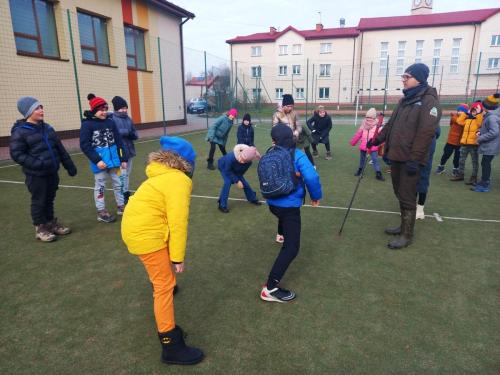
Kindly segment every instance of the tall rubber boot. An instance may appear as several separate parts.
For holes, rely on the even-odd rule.
[[[401,210],[400,218],[400,222],[399,226],[393,227],[389,227],[385,229],[385,233],[391,235],[400,235],[401,233],[401,229],[403,217],[403,211]]]
[[[188,365],[193,365],[202,361],[204,357],[203,353],[200,349],[187,346],[184,341],[184,334],[182,330],[178,325],[173,330],[163,333],[158,333],[159,338],[162,346],[162,353],[161,358],[162,362],[167,364]]]
[[[395,239],[388,243],[388,247],[391,249],[400,249],[404,248],[408,246],[412,243],[414,228],[416,217],[416,210],[402,210],[402,216],[401,235]]]

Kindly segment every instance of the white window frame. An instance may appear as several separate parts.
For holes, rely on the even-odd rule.
[[[302,53],[302,44],[293,44],[292,49],[292,54],[295,55],[301,55]]]
[[[407,42],[408,41],[398,41],[398,45],[396,70],[396,74],[398,75],[402,75],[404,71],[405,59],[405,53]]]
[[[304,88],[296,88],[295,91],[295,99],[300,99],[298,100],[302,99],[303,101],[304,97]]]
[[[288,45],[279,45],[279,55],[288,55]]]
[[[277,100],[281,100],[283,96],[284,90],[283,88],[276,88],[275,91],[275,97]]]
[[[277,73],[281,76],[287,76],[287,65],[280,65],[279,68],[279,73]]]
[[[490,43],[491,43],[490,46],[500,46],[500,35],[492,35]]]
[[[500,57],[496,57],[494,58],[489,58],[488,61],[488,65],[487,69],[492,70],[499,69],[500,65]]]
[[[251,46],[251,57],[261,57],[262,55],[262,47],[260,46]]]
[[[388,53],[389,47],[389,42],[380,42],[380,47],[379,68],[379,76],[385,76],[387,72]]]
[[[330,97],[330,88],[328,87],[320,87],[319,90],[319,99],[329,99]]]
[[[292,65],[292,75],[301,75],[301,65]]]
[[[434,39],[434,43],[433,56],[431,68],[431,74],[434,75],[440,74],[439,70],[441,61],[440,62],[441,51],[443,43],[443,39]]]
[[[328,54],[332,53],[332,43],[320,43],[320,54]]]
[[[423,50],[424,44],[424,40],[416,40],[415,60],[415,63],[420,63],[422,62]]]
[[[460,50],[460,49],[462,38],[453,38],[450,65],[450,73],[454,74],[458,74],[459,72]]]
[[[320,72],[319,76],[322,77],[330,77],[331,75],[331,64],[320,64]]]
[[[254,78],[261,78],[262,76],[262,67],[260,66],[252,66],[251,69],[251,77]]]

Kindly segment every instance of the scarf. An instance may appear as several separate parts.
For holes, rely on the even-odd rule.
[[[403,100],[404,102],[408,102],[412,100],[417,96],[427,89],[429,86],[427,82],[424,82],[412,88],[408,89],[403,89],[404,98]]]

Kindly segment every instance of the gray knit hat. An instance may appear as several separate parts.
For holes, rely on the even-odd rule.
[[[30,117],[37,107],[41,105],[41,104],[36,98],[27,96],[25,96],[18,99],[17,104],[18,111],[22,114],[23,118],[26,119]]]

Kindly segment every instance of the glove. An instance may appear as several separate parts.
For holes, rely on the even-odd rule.
[[[72,165],[74,166],[72,166],[67,169],[68,175],[72,177],[76,175],[77,174],[77,170],[76,166]]]
[[[371,139],[367,141],[366,147],[367,149],[371,149],[374,145],[374,141],[375,140]]]
[[[412,160],[410,160],[405,163],[405,165],[406,171],[409,176],[413,176],[417,173],[419,166],[417,162]]]

